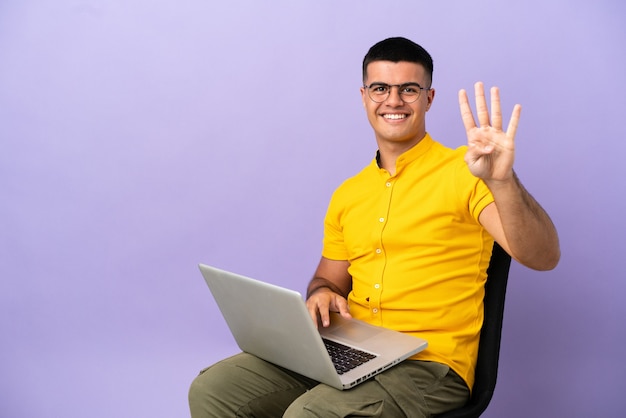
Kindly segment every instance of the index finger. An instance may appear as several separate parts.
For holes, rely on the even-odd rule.
[[[476,123],[470,106],[469,101],[466,90],[460,89],[458,96],[459,100],[459,105],[462,119],[466,132],[476,127]]]
[[[329,301],[324,302],[317,298],[313,301],[311,297],[306,302],[307,308],[312,319],[317,328],[320,321],[325,328],[330,324],[330,319],[329,315],[330,309],[330,305]]]

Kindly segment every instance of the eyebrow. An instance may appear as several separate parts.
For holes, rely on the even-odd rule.
[[[369,86],[375,85],[394,86],[409,86],[413,85],[417,86],[421,88],[422,87],[421,84],[420,84],[416,82],[409,82],[397,84],[392,84],[381,82],[373,82],[369,84],[371,85]]]

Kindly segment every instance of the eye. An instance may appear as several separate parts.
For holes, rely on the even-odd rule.
[[[403,85],[401,91],[406,94],[415,94],[419,93],[421,87],[415,84],[414,84]]]
[[[389,86],[384,84],[374,84],[370,85],[370,91],[371,91],[377,94],[384,94],[388,92],[389,90]]]

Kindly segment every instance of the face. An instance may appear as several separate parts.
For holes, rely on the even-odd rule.
[[[398,88],[393,87],[390,92],[389,97],[381,103],[375,103],[369,96],[366,88],[361,88],[362,100],[370,123],[375,133],[379,148],[389,145],[396,144],[408,149],[419,142],[424,136],[426,132],[425,123],[425,114],[429,109],[434,98],[434,90],[422,90],[417,100],[412,103],[405,103],[400,96]],[[417,83],[423,87],[429,87],[430,81],[423,66],[415,63],[401,61],[396,63],[388,61],[374,61],[367,66],[367,78],[364,84],[369,85],[373,83],[384,83],[390,85],[396,85],[408,83]]]

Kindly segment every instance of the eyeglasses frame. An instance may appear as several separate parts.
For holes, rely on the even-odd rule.
[[[399,84],[391,84],[376,82],[369,84],[362,87],[368,91],[368,96],[373,102],[378,103],[383,103],[390,97],[392,88],[397,86],[399,96],[403,102],[408,103],[413,103],[417,101],[421,95],[421,91],[425,90],[427,91],[432,89],[432,87],[426,88],[415,82],[411,82]],[[419,90],[419,92],[414,100],[410,101],[405,100],[402,95],[402,89],[408,86],[414,87]],[[371,87],[387,87],[388,91],[384,99],[380,101],[374,99],[371,94]]]

